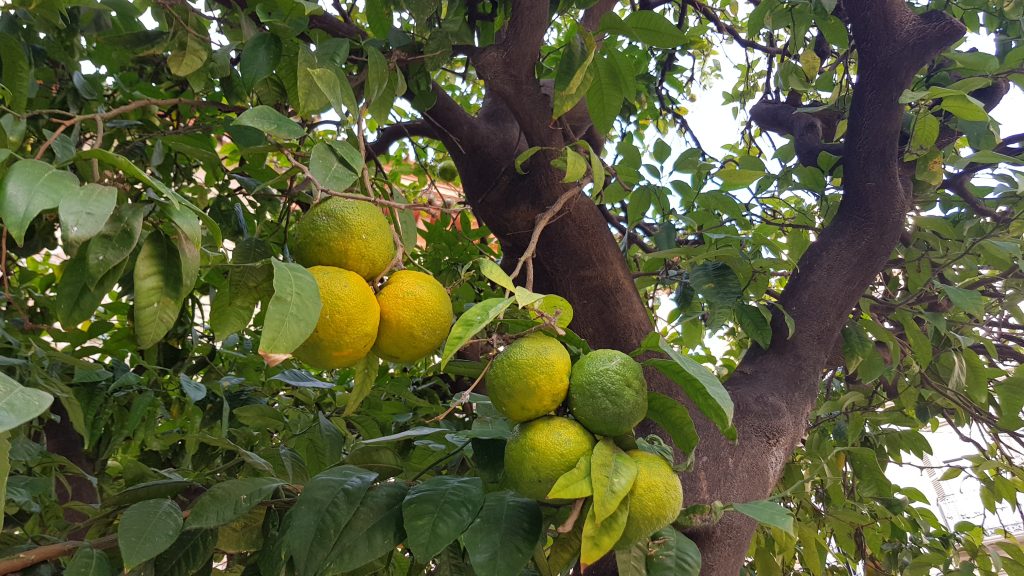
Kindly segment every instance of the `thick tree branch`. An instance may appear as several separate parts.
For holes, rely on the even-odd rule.
[[[560,147],[562,143],[559,130],[552,125],[552,99],[542,91],[534,69],[540,57],[540,48],[549,25],[549,3],[544,0],[519,0],[513,4],[509,23],[502,31],[500,41],[475,54],[472,59],[479,76],[483,79],[488,90],[500,98],[512,113],[530,146]]]
[[[787,102],[782,102],[766,99],[762,99],[750,109],[750,117],[761,129],[785,135],[791,135],[794,140],[794,147],[799,162],[806,166],[817,166],[820,153],[824,151],[838,156],[842,154],[843,145],[839,143],[828,143],[835,131],[836,123],[839,119],[838,114],[830,110],[811,112],[802,112],[799,107],[794,106]]]
[[[903,186],[900,172],[899,143],[903,106],[897,101],[917,71],[965,33],[963,25],[944,13],[931,11],[918,16],[901,0],[860,0],[847,2],[846,7],[857,46],[859,75],[854,90],[844,150],[844,195],[836,217],[802,258],[782,295],[781,303],[797,324],[796,334],[790,339],[776,338],[770,353],[784,354],[817,369],[823,349],[836,338],[851,309],[866,287],[885,264],[902,231],[912,192]]]
[[[436,129],[424,120],[416,120],[418,121],[402,122],[383,127],[378,133],[377,139],[373,142],[368,144],[367,148],[368,156],[379,156],[387,152],[391,145],[400,140],[412,137],[422,137],[434,139],[439,139]]]
[[[779,55],[790,56],[789,51],[784,47],[767,46],[745,37],[734,27],[724,22],[713,9],[698,0],[685,0],[685,4],[693,7],[695,11],[712,23],[720,34],[726,34],[733,38],[739,45],[745,48],[759,51],[771,55]]]

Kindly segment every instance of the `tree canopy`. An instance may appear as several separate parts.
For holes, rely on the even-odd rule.
[[[322,3],[300,0],[11,0],[0,5],[0,210],[4,301],[0,327],[0,493],[5,494],[0,573],[313,576],[341,574],[561,575],[587,574],[1024,574],[1024,553],[1011,532],[967,520],[948,526],[922,491],[893,483],[886,471],[905,463],[942,480],[974,478],[985,510],[1019,514],[1024,482],[1024,320],[1021,261],[1024,232],[1024,136],[989,115],[1009,93],[1024,86],[1024,0],[750,0],[374,0]],[[643,363],[649,390],[647,419],[633,437],[599,442],[579,483],[622,487],[621,451],[636,447],[672,458],[684,486],[684,505],[673,526],[598,561],[619,536],[588,521],[582,502],[534,501],[504,489],[501,455],[514,425],[494,409],[481,382],[497,352],[520,335],[542,330],[557,337],[574,359],[599,348],[620,349]],[[399,251],[391,267],[428,271],[447,288],[457,317],[443,346],[425,359],[403,366],[368,356],[351,369],[316,370],[290,356],[316,327],[322,301],[309,271],[293,261],[288,235],[310,205],[330,196],[374,204],[386,215]],[[733,112],[735,141],[721,150],[704,149],[689,108],[710,101]],[[940,426],[960,437],[970,452],[957,462],[924,462]]]

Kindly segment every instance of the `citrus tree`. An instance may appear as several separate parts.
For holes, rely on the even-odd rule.
[[[718,0],[375,0],[321,3],[298,0],[10,0],[0,5],[0,259],[4,293],[0,345],[0,491],[5,496],[0,573],[103,575],[541,574],[1024,573],[1024,554],[1009,531],[970,521],[946,524],[920,489],[895,485],[886,472],[906,462],[942,480],[973,478],[985,511],[1020,515],[1024,338],[1021,286],[1024,138],[989,113],[1024,81],[1023,1],[763,0],[741,3]],[[704,150],[687,106],[708,101],[734,111],[734,145]],[[930,434],[941,427],[960,437],[969,452],[960,460],[929,465]]]

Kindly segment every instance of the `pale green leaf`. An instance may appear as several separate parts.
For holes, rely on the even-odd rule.
[[[260,353],[273,354],[289,354],[301,345],[313,332],[319,320],[321,308],[320,292],[316,281],[310,273],[300,265],[272,259],[274,293],[267,307],[259,349]]]

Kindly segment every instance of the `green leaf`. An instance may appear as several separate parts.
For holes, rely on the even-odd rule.
[[[674,48],[682,45],[687,42],[687,36],[661,14],[650,10],[636,10],[629,14],[624,21],[629,30],[628,34],[630,38],[651,46],[661,48]]]
[[[593,487],[591,475],[591,466],[592,454],[588,453],[583,455],[573,468],[559,477],[547,495],[548,499],[575,499],[587,497],[593,495]]]
[[[635,76],[629,68],[629,63],[614,51],[596,60],[591,67],[593,77],[586,94],[588,110],[595,128],[601,134],[609,133],[622,107],[623,101],[633,94],[626,91],[632,86],[635,94]]]
[[[354,367],[354,383],[352,391],[349,395],[344,409],[343,416],[349,416],[355,413],[363,399],[369,395],[376,379],[379,367],[379,359],[371,352],[358,361]]]
[[[305,43],[300,43],[298,47],[296,70],[296,82],[298,101],[297,109],[300,116],[307,117],[321,112],[330,104],[329,100],[310,71],[317,68],[317,59]]]
[[[25,387],[4,374],[0,373],[0,434],[9,431],[37,417],[47,410],[53,401],[53,396],[45,391],[34,388]]]
[[[982,295],[978,291],[945,285],[940,285],[941,289],[956,307],[976,317],[980,318],[984,316],[984,301]]]
[[[565,149],[565,175],[562,181],[564,183],[577,182],[586,174],[588,163],[584,157],[567,146]]]
[[[402,504],[409,490],[404,483],[386,483],[371,488],[361,501],[358,508],[343,530],[328,560],[328,572],[350,572],[382,556],[392,550],[405,539],[402,515]]]
[[[916,116],[911,139],[905,157],[908,160],[914,159],[924,155],[933,148],[938,137],[940,129],[940,121],[929,110],[925,110]]]
[[[136,260],[134,272],[134,319],[136,338],[140,348],[147,349],[161,340],[171,328],[177,319],[185,296],[182,273],[182,264],[177,248],[172,240],[159,231],[154,231],[145,240]]]
[[[358,108],[353,90],[347,79],[339,74],[327,68],[318,68],[309,70],[309,75],[329,101],[331,106],[339,116],[346,110],[352,115]]]
[[[914,361],[920,366],[922,370],[927,368],[931,364],[933,356],[933,350],[931,341],[921,330],[912,316],[904,311],[898,311],[894,316],[900,323],[903,328],[905,337],[910,345],[912,352]]]
[[[256,83],[272,74],[277,64],[281,54],[281,40],[274,34],[262,32],[247,40],[241,52],[239,64],[239,72],[243,85],[248,93],[252,90]]]
[[[617,544],[625,528],[629,510],[629,497],[626,497],[610,517],[606,518],[604,522],[598,522],[595,515],[594,506],[588,506],[583,530],[580,563],[583,569],[599,560]]]
[[[83,242],[94,236],[102,230],[107,220],[113,212],[117,201],[117,190],[112,187],[89,183],[78,189],[77,193],[69,194],[59,201],[58,208],[63,239],[74,244]]]
[[[986,122],[989,117],[982,104],[977,100],[972,97],[964,95],[955,95],[942,98],[941,108],[949,112],[963,120]]]
[[[289,354],[301,345],[312,333],[318,323],[321,307],[320,292],[315,279],[306,269],[297,264],[284,262],[272,259],[274,293],[267,307],[259,349],[260,353],[275,354]]]
[[[535,154],[543,149],[543,147],[535,146],[529,148],[517,156],[515,162],[515,168],[518,174],[526,174],[522,167]]]
[[[886,477],[880,466],[874,450],[867,448],[846,448],[847,461],[854,473],[857,490],[858,494],[863,497],[887,497],[892,495],[892,484]]]
[[[466,532],[463,541],[475,572],[492,576],[518,576],[529,561],[542,533],[543,527],[541,509],[535,501],[515,496],[510,491],[500,491],[487,494],[478,516]]]
[[[655,533],[651,539],[651,551],[647,558],[647,576],[699,576],[701,568],[701,554],[699,549],[693,541],[670,526]]]
[[[742,169],[738,168],[733,164],[729,164],[724,168],[715,173],[714,176],[722,181],[721,190],[728,191],[746,188],[756,182],[761,178],[767,175],[766,171],[758,170]]]
[[[630,491],[636,478],[638,470],[636,462],[614,443],[613,438],[603,438],[594,448],[591,460],[591,479],[593,490],[593,511],[596,522],[603,523],[617,510]]]
[[[371,46],[364,46],[367,57],[367,71],[364,98],[367,103],[371,102],[375,100],[384,93],[388,81],[389,75],[388,65],[386,60],[380,52]]]
[[[686,407],[672,398],[656,392],[648,392],[648,408],[647,417],[668,433],[676,447],[686,454],[692,453],[698,442],[699,438],[693,422]]]
[[[512,279],[505,272],[501,267],[488,258],[480,258],[477,262],[481,272],[486,278],[505,289],[511,292],[515,292],[516,288]]]
[[[736,503],[732,505],[733,509],[763,524],[778,528],[791,535],[795,536],[793,516],[791,511],[775,502],[764,500],[741,503]]]
[[[252,127],[268,135],[285,140],[296,139],[302,137],[306,131],[298,124],[269,106],[259,105],[244,112],[235,119],[232,124],[236,125]]]
[[[553,100],[553,118],[557,119],[572,109],[587,92],[593,77],[590,67],[594,57],[596,45],[593,36],[585,28],[579,28],[571,41],[567,44],[559,61],[556,71]]]
[[[191,576],[201,573],[202,568],[211,566],[216,545],[218,532],[212,529],[185,530],[168,549],[157,556],[153,563],[156,576]]]
[[[1012,430],[1017,430],[1024,427],[1024,418],[1022,418],[1022,410],[1024,410],[1024,376],[1016,374],[1001,381],[994,386],[994,394],[998,399],[999,412],[998,426]]]
[[[9,168],[0,185],[0,218],[17,244],[23,246],[25,234],[31,223],[42,211],[57,208],[63,198],[77,193],[79,184],[78,178],[70,172],[59,170],[47,163],[35,160],[20,160]]]
[[[9,33],[0,33],[0,83],[10,94],[6,101],[9,108],[19,113],[25,111],[31,86],[31,68],[26,51],[28,45]]]
[[[92,238],[82,250],[82,257],[86,262],[85,268],[88,275],[88,286],[96,286],[112,270],[125,261],[135,248],[141,236],[146,205],[136,203],[118,206],[98,234]]]
[[[693,267],[690,272],[690,283],[705,301],[714,306],[720,306],[730,308],[734,306],[742,294],[742,286],[738,277],[731,267],[723,261],[708,261]]]
[[[112,576],[112,569],[105,553],[101,551],[88,546],[84,546],[77,551],[68,564],[63,573],[66,576]]]
[[[742,330],[755,342],[763,349],[768,349],[771,343],[772,333],[769,316],[761,307],[740,303],[735,310],[737,320]]]
[[[404,525],[407,535],[407,545],[419,562],[424,563],[437,555],[464,532],[476,517],[484,502],[483,482],[479,477],[469,477],[436,476],[412,488],[403,504]]]
[[[481,301],[465,312],[455,321],[447,338],[441,357],[440,368],[443,369],[456,352],[477,334],[498,317],[516,300],[512,297],[506,298],[492,298]]]
[[[355,183],[359,175],[339,160],[331,146],[325,143],[318,143],[313,148],[310,159],[309,166],[310,171],[320,186],[329,190],[337,192],[343,192]]]
[[[288,530],[285,536],[285,545],[294,561],[297,574],[301,576],[312,576],[323,573],[332,550],[338,545],[343,530],[356,511],[378,474],[352,466],[343,465],[328,470],[316,476],[306,484],[296,503],[288,513]]]
[[[649,541],[642,539],[627,548],[616,550],[614,554],[618,576],[647,576],[646,562],[647,558]]]
[[[200,496],[192,506],[190,515],[185,525],[187,530],[217,527],[231,522],[243,516],[260,503],[272,497],[274,493],[285,482],[272,478],[243,478],[229,480],[215,484]]]
[[[386,38],[393,24],[391,7],[383,0],[371,2],[366,5],[366,17],[370,30],[375,38]]]
[[[55,311],[58,319],[64,327],[70,328],[90,318],[102,301],[122,276],[129,262],[127,258],[123,258],[101,277],[95,280],[86,268],[90,262],[88,250],[83,250],[66,263],[56,289]]]
[[[170,547],[178,537],[182,526],[182,514],[177,504],[167,499],[141,501],[131,506],[123,513],[118,528],[118,544],[126,570],[153,558]]]
[[[677,351],[661,337],[658,347],[668,355],[672,360],[654,359],[644,363],[656,368],[671,379],[682,388],[702,413],[715,423],[727,438],[735,440],[737,434],[732,426],[734,406],[729,394],[716,376],[703,366]]]
[[[196,37],[193,33],[186,31],[179,36],[185,39],[174,48],[167,60],[169,70],[176,76],[185,77],[190,75],[202,68],[211,54],[208,42]]]

